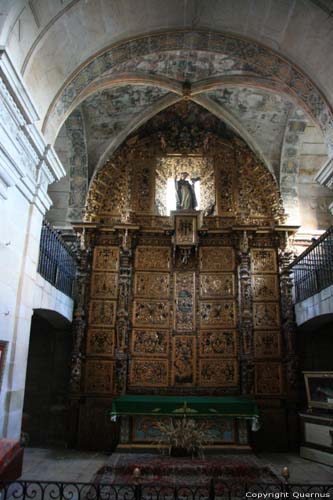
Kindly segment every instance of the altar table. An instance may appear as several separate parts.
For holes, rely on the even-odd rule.
[[[249,449],[249,424],[252,424],[252,429],[257,431],[259,415],[258,406],[253,399],[241,396],[223,396],[219,397],[201,396],[174,396],[124,395],[114,399],[110,413],[112,421],[121,416],[120,444],[117,449],[149,448],[157,447],[161,440],[161,433],[156,425],[157,419],[184,418],[190,418],[203,425],[207,428],[207,448],[215,448]]]

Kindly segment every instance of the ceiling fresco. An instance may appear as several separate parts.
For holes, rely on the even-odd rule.
[[[287,120],[290,112],[294,107],[292,103],[283,97],[273,93],[259,89],[239,88],[230,88],[220,89],[207,93],[208,97],[210,98],[222,108],[227,109],[233,116],[251,136],[259,147],[261,155],[269,165],[277,178],[279,175],[280,157],[283,139]]]
[[[88,154],[89,160],[90,172],[95,168],[100,156],[108,145],[139,115],[144,114],[147,109],[169,93],[165,90],[157,87],[134,85],[126,85],[119,87],[105,90],[97,93],[86,100],[81,106],[85,121]]]
[[[118,64],[108,71],[103,74],[103,76],[112,75],[125,72],[143,72],[152,75],[162,76],[180,81],[187,81],[195,82],[206,79],[210,77],[216,77],[224,75],[234,75],[247,74],[251,73],[257,75],[267,76],[269,74],[245,61],[241,61],[224,54],[213,53],[206,51],[195,51],[177,50],[175,51],[165,51],[155,54],[150,54],[140,57],[136,57],[128,61]]]
[[[307,111],[316,121],[327,138],[327,142],[331,142],[333,134],[333,123],[331,111],[320,92],[305,74],[277,54],[255,43],[233,37],[229,35],[196,31],[186,32],[164,33],[147,36],[118,45],[100,54],[81,69],[63,89],[50,107],[43,125],[43,129],[48,136],[61,123],[68,112],[77,103],[89,88],[93,89],[97,81],[108,71],[118,71],[119,65],[134,64],[137,58],[149,57],[146,62],[148,70],[135,72],[141,76],[144,72],[148,78],[151,71],[157,71],[158,67],[159,55],[163,60],[165,52],[170,55],[162,65],[160,71],[174,72],[180,78],[182,71],[186,76],[194,72],[194,78],[209,73],[213,65],[212,56],[217,55],[217,71],[226,78],[230,76],[230,69],[238,67],[238,71],[247,73],[247,67],[251,71],[255,70],[255,74],[245,76],[247,83],[252,86],[264,83],[283,93],[288,93],[294,101],[298,100]],[[197,55],[194,60],[190,58],[178,57],[183,51]],[[175,53],[176,57],[172,59],[170,52]],[[193,66],[199,66],[196,71]],[[150,57],[154,58],[149,62]]]

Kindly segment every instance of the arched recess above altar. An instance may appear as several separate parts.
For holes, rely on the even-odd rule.
[[[172,180],[183,172],[187,172],[190,178],[200,178],[200,209],[204,218],[203,224],[206,229],[217,229],[227,226],[242,225],[271,226],[284,220],[284,214],[277,183],[272,174],[252,150],[220,120],[199,106],[189,101],[183,101],[158,114],[128,139],[95,175],[91,182],[86,205],[84,220],[88,222],[96,222],[108,225],[126,221],[145,227],[170,228],[173,224],[168,216],[168,188]]]

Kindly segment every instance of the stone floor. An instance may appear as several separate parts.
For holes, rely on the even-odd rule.
[[[87,452],[65,449],[60,450],[56,449],[26,448],[24,455],[23,472],[21,479],[29,480],[90,482],[100,468],[108,462],[109,455],[101,452]],[[296,454],[288,453],[262,453],[257,456],[263,465],[268,465],[279,477],[283,467],[288,466],[290,473],[290,482],[295,483],[333,483],[333,468],[317,463],[303,459]]]

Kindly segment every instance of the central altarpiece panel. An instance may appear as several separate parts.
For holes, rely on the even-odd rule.
[[[79,284],[79,300],[75,318],[76,341],[74,347],[71,386],[71,432],[77,435],[76,445],[87,448],[104,449],[120,441],[134,443],[153,442],[155,429],[148,416],[134,416],[121,436],[118,424],[110,423],[107,413],[115,397],[120,395],[163,396],[247,396],[256,399],[260,407],[263,423],[262,440],[277,426],[284,432],[295,387],[295,366],[290,278],[288,272],[288,233],[292,229],[283,226],[283,211],[274,177],[239,138],[230,136],[221,138],[211,131],[190,125],[178,125],[176,112],[173,120],[158,121],[159,132],[154,131],[154,124],[141,130],[123,146],[95,177],[88,196],[85,221],[75,227],[81,238],[81,264]],[[220,444],[244,445],[244,426],[241,420],[219,417],[213,422],[215,441]],[[173,206],[169,196],[179,196]],[[182,209],[183,200],[193,205]]]

